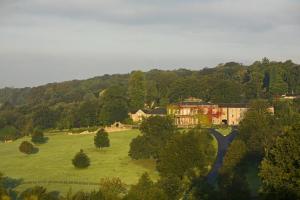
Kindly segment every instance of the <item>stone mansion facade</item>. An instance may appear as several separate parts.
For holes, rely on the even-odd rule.
[[[243,118],[248,109],[248,105],[240,103],[220,104],[216,104],[205,102],[200,99],[193,98],[189,98],[179,103],[173,104],[168,105],[166,110],[164,109],[158,109],[159,111],[158,113],[156,108],[152,111],[140,110],[130,115],[134,122],[138,122],[147,117],[157,115],[163,116],[164,115],[168,115],[173,117],[176,125],[182,128],[187,128],[194,127],[200,125],[205,127],[209,127],[212,125],[227,125],[234,126],[238,125]],[[274,113],[274,108],[273,107],[269,108],[270,113]]]
[[[222,104],[214,104],[202,101],[201,99],[189,98],[182,102],[175,104],[169,105],[167,109],[167,114],[174,117],[175,123],[178,127],[186,128],[195,126],[200,124],[201,126],[222,125],[222,124],[234,126],[239,124],[248,109],[247,104],[238,103]],[[275,108],[269,108],[269,111],[273,113]]]

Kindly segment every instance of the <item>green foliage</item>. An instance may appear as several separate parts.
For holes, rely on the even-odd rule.
[[[36,144],[41,144],[46,142],[47,140],[46,136],[45,138],[44,135],[44,134],[42,130],[36,129],[35,129],[32,134],[31,141]]]
[[[108,135],[108,134],[104,129],[100,129],[96,134],[94,138],[94,143],[97,148],[102,148],[111,146],[110,145],[110,141]]]
[[[28,141],[24,141],[20,144],[19,149],[19,151],[25,154],[31,154],[36,152],[36,148],[29,142]]]
[[[245,144],[242,140],[234,140],[230,145],[223,160],[223,164],[219,171],[218,183],[220,194],[221,192],[222,199],[231,199],[235,200],[244,199],[250,199],[250,192],[248,184],[246,180],[245,173],[243,167],[243,161],[247,154],[247,148]]]
[[[157,163],[157,168],[163,178],[164,177],[174,176],[182,179],[186,176],[195,176],[205,175],[209,172],[209,167],[213,162],[215,158],[215,149],[212,143],[213,139],[207,130],[193,129],[188,132],[183,134],[177,134],[169,141],[167,143],[160,153],[158,162]]]
[[[261,157],[265,152],[266,147],[272,144],[274,137],[276,136],[273,127],[273,117],[268,110],[269,105],[266,101],[260,100],[256,100],[251,103],[250,108],[246,113],[244,117],[239,126],[239,130],[240,134],[239,136],[246,144],[247,148],[251,154],[258,155],[256,156]]]
[[[234,171],[236,167],[240,164],[245,157],[247,153],[247,148],[244,142],[241,140],[235,139],[230,145],[228,149],[224,158],[223,159],[223,163],[221,168],[220,169],[220,174],[230,173],[230,172]]]
[[[58,200],[60,199],[58,195],[58,193],[54,192],[47,192],[47,189],[43,187],[39,186],[34,186],[36,187],[30,188],[24,191],[20,194],[19,199],[26,200]]]
[[[160,150],[162,149],[168,140],[176,131],[173,120],[170,117],[152,116],[142,121],[140,128],[142,135],[138,137],[131,142],[130,147],[129,155],[134,159],[157,158]]]
[[[144,136],[138,136],[132,140],[130,144],[130,149],[128,154],[131,158],[136,160],[141,159],[146,159],[151,158],[151,148],[148,138]]]
[[[112,200],[114,199],[109,199],[105,198],[104,194],[99,190],[99,191],[86,192],[80,191],[76,193],[73,195],[69,194],[69,196],[67,196],[66,200]]]
[[[101,105],[101,109],[100,116],[99,116],[101,124],[106,125],[110,125],[118,121],[122,122],[123,121],[128,117],[128,103],[126,98],[126,94],[123,87],[118,86],[113,86],[105,90],[105,91],[103,95],[100,99]]]
[[[300,176],[300,137],[300,131],[296,130],[288,133],[282,136],[277,138],[275,144],[270,149],[266,155],[261,163],[261,166],[259,174],[262,180],[263,185],[262,188],[263,194],[264,199],[300,199],[300,188],[299,184]]]
[[[20,138],[20,133],[15,127],[11,126],[5,126],[5,127],[0,129],[0,139],[1,141],[10,140],[14,140],[18,138],[19,136]]]
[[[145,86],[145,77],[142,71],[135,71],[133,72],[132,72],[129,79],[128,88],[129,105],[130,109],[129,110],[135,112],[133,111],[137,111],[139,109],[144,108],[145,100],[146,87]]]
[[[45,129],[49,128],[54,127],[56,116],[55,112],[52,110],[48,108],[50,107],[43,105],[41,105],[34,111],[32,119],[33,119],[33,126],[36,128]]]
[[[168,199],[166,195],[161,188],[160,188],[155,184],[154,184],[147,173],[144,173],[139,180],[139,181],[137,184],[132,186],[128,193],[125,197],[124,200],[142,200],[140,199],[147,200],[166,200]]]
[[[84,153],[82,149],[81,148],[80,152],[78,152],[72,160],[72,165],[73,163],[74,167],[79,168],[81,169],[86,168],[90,165],[90,160],[88,156]]]
[[[122,182],[120,178],[110,178],[112,179],[106,178],[104,178],[100,180],[100,190],[103,194],[106,200],[115,200],[122,199],[122,197],[124,197],[127,192],[126,185]]]

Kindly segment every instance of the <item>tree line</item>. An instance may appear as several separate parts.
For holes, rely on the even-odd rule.
[[[68,129],[112,124],[116,121],[131,123],[128,113],[133,112],[141,108],[153,108],[159,106],[163,107],[170,103],[177,102],[191,96],[216,103],[231,103],[248,102],[256,98],[270,99],[275,96],[289,93],[300,94],[300,65],[296,64],[289,60],[284,62],[274,62],[265,58],[261,61],[257,61],[248,66],[233,62],[221,64],[213,68],[205,68],[199,71],[183,69],[168,71],[154,69],[147,72],[135,71],[129,74],[106,75],[85,80],[76,80],[49,84],[31,88],[6,88],[0,89],[0,140],[14,139],[22,135],[27,135],[32,133],[34,129]]]

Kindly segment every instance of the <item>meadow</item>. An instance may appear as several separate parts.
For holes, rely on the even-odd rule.
[[[29,137],[22,138],[10,143],[0,143],[0,171],[6,176],[16,179],[22,179],[23,183],[19,185],[16,189],[21,191],[36,184],[27,182],[38,181],[42,182],[53,181],[69,181],[99,183],[101,178],[112,177],[118,177],[128,185],[136,183],[138,179],[144,172],[148,172],[153,180],[158,179],[158,174],[155,168],[155,162],[152,160],[144,160],[134,161],[128,156],[129,146],[132,139],[139,135],[139,130],[131,130],[129,131],[113,132],[109,134],[111,147],[103,149],[95,149],[93,140],[94,134],[88,135],[69,135],[65,134],[46,135],[49,139],[47,143],[37,146],[39,150],[38,154],[26,155],[21,153],[18,148],[21,142],[25,140],[30,141]],[[84,185],[56,183],[43,183],[38,185],[46,186],[50,190],[58,190],[64,195],[71,189],[72,191],[97,189],[98,185]],[[83,149],[86,154],[90,157],[91,165],[88,169],[75,169],[71,162],[71,160],[80,149]]]

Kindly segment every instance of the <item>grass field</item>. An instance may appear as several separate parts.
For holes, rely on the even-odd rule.
[[[30,140],[30,138],[23,138],[10,143],[0,143],[0,171],[6,176],[17,179],[23,179],[24,182],[33,181],[72,181],[95,182],[99,182],[101,178],[108,177],[118,177],[127,184],[135,184],[142,173],[148,172],[153,179],[158,179],[158,174],[155,170],[155,162],[151,160],[136,161],[132,161],[128,155],[130,141],[139,134],[139,130],[130,130],[132,131],[115,132],[109,134],[111,147],[106,149],[100,150],[95,148],[93,142],[94,135],[74,135],[58,134],[50,136],[47,144],[38,145],[39,151],[37,154],[27,155],[20,153],[18,149],[20,143],[24,140]],[[71,186],[72,191],[85,190],[91,190],[97,188],[97,186],[85,185],[51,184],[38,184],[44,185],[50,190],[58,190],[64,194],[69,191]],[[91,165],[89,168],[80,170],[73,167],[71,160],[81,148],[91,158]],[[21,184],[16,188],[20,191],[32,186],[32,184]]]
[[[216,131],[217,131],[223,135],[223,136],[227,136],[228,135],[232,132],[232,128],[231,127],[227,127],[225,128],[217,128]]]

